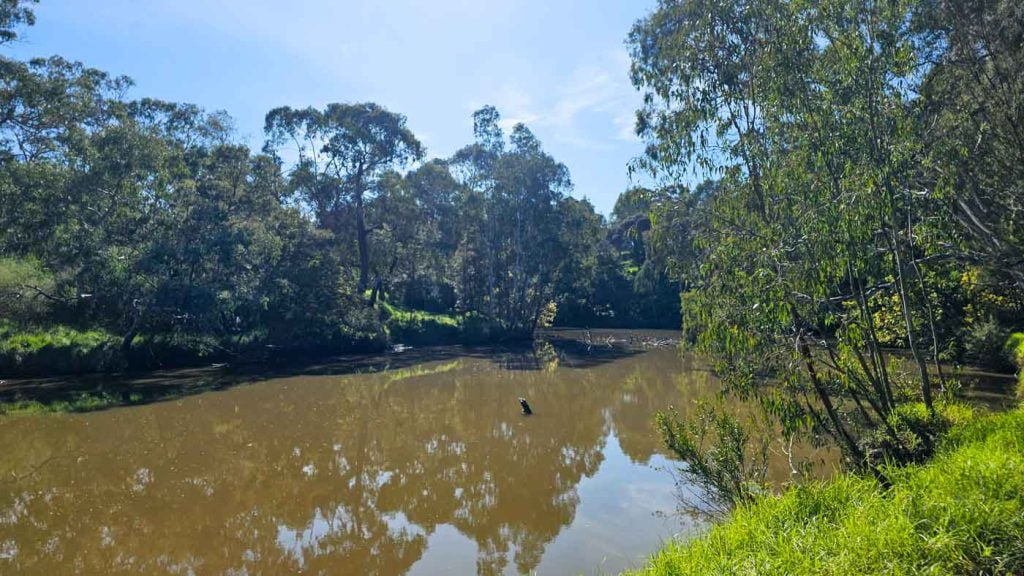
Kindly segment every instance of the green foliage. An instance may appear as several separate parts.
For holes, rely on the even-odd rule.
[[[1024,136],[1024,23],[1017,0],[943,0],[919,3],[916,19],[927,54],[928,70],[921,91],[921,130],[929,141],[923,163],[928,176],[930,193],[946,208],[934,216],[950,231],[957,231],[949,250],[981,264],[992,281],[988,289],[1010,283],[1019,291],[1024,288],[1024,233],[1019,217],[1019,201],[1024,190],[1024,166],[1018,155]]]
[[[607,230],[591,203],[569,197],[571,183],[567,168],[548,154],[527,127],[517,124],[506,136],[497,110],[488,106],[474,114],[476,141],[448,159],[423,160],[426,152],[401,115],[374,103],[332,103],[320,108],[279,107],[266,114],[266,144],[259,153],[238,142],[230,116],[188,104],[125,97],[132,81],[57,56],[23,62],[0,56],[0,316],[27,331],[65,325],[107,333],[121,360],[66,361],[84,370],[122,365],[148,367],[297,352],[338,352],[384,348],[391,339],[421,342],[531,337],[537,327],[550,323],[554,305],[567,310],[599,307],[598,253]],[[13,39],[17,28],[33,24],[32,0],[0,0],[0,44]],[[380,298],[402,306],[383,323],[374,304]],[[638,266],[636,276],[653,285],[665,279]],[[33,361],[23,354],[13,361],[26,370]]]
[[[1024,400],[1024,333],[1017,333],[1011,334],[1004,347],[1004,355],[1018,368],[1018,374],[1017,395],[1019,399]]]
[[[459,318],[453,316],[400,308],[384,302],[380,302],[381,315],[392,341],[404,344],[426,344],[433,345],[454,343],[460,341],[462,336],[462,324]]]
[[[969,422],[973,417],[973,409],[965,403],[939,401],[930,412],[922,402],[915,402],[900,404],[890,413],[884,425],[865,435],[861,441],[864,452],[873,464],[880,465],[890,462],[923,462],[933,455],[940,439],[951,429]]]
[[[1024,367],[1024,333],[1016,332],[1009,336],[1005,343],[1003,348],[1004,354],[1010,362],[1014,363],[1017,367]]]
[[[675,411],[656,414],[656,426],[667,448],[686,464],[679,471],[686,486],[697,486],[705,503],[714,511],[723,514],[735,506],[754,501],[756,496],[764,492],[768,466],[768,439],[763,439],[758,446],[750,446],[750,434],[736,418],[722,411],[701,404],[693,421],[683,422]]]
[[[1004,346],[1009,335],[1009,330],[1005,328],[993,317],[973,321],[968,327],[963,340],[963,345],[965,358],[973,364],[982,367],[1001,371],[1010,369],[1012,365],[1004,352]]]
[[[643,188],[634,188],[622,193],[618,198],[609,223],[593,222],[586,230],[573,230],[578,245],[571,253],[585,255],[587,260],[582,273],[571,267],[563,275],[574,283],[563,287],[556,324],[564,326],[595,327],[640,327],[678,329],[681,321],[679,306],[680,275],[676,273],[674,245],[660,241],[653,226],[656,204],[668,193],[662,190],[654,191]]]
[[[761,497],[754,504],[739,506],[729,519],[695,540],[672,542],[651,560],[647,568],[633,573],[657,576],[672,574],[1019,574],[1024,567],[1024,410],[986,417],[956,428],[941,446],[939,455],[929,464],[885,469],[892,486],[886,489],[873,479],[845,474],[829,482],[794,487],[781,497]]]
[[[25,325],[34,323],[44,319],[62,299],[55,292],[56,281],[51,274],[44,270],[39,262],[33,259],[0,258],[0,317],[9,322]]]
[[[904,403],[920,401],[932,413],[937,365],[952,353],[987,363],[998,355],[1009,319],[1019,317],[1021,287],[1018,230],[1009,199],[1019,192],[1019,166],[983,139],[992,130],[1009,146],[1016,129],[996,129],[972,115],[964,124],[978,143],[970,145],[954,119],[966,110],[961,92],[977,92],[987,111],[1013,121],[1020,113],[1020,77],[1008,74],[1018,63],[1021,15],[1001,0],[978,3],[848,0],[752,3],[739,0],[662,1],[630,33],[633,83],[645,94],[636,129],[648,146],[632,166],[675,184],[705,177],[705,191],[668,188],[654,197],[653,239],[685,285],[684,325],[698,350],[710,355],[729,392],[760,398],[785,429],[832,439],[854,464],[869,462],[862,446],[888,444],[887,453],[916,458],[923,438],[888,424]],[[999,15],[1014,21],[990,36],[975,24],[950,24],[959,6],[986,19]],[[984,148],[984,164],[1000,173],[982,177],[970,163],[973,153],[952,159],[951,142]],[[892,371],[889,346],[909,350],[916,376]],[[992,73],[996,86],[978,80],[990,58],[1007,66]],[[951,141],[933,145],[933,122],[940,123]],[[968,69],[983,88],[964,88]],[[1005,48],[997,57],[978,47],[990,45]]]
[[[62,326],[55,326],[45,330],[24,331],[8,325],[0,329],[0,373],[7,375],[42,375],[110,370],[122,366],[122,359],[118,352],[118,340],[111,334],[97,330],[81,331]]]
[[[35,15],[30,5],[38,3],[38,0],[0,0],[0,44],[11,42],[17,38],[16,28],[23,26],[32,26],[35,22]]]

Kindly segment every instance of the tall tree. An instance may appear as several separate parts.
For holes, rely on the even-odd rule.
[[[354,222],[354,230],[359,259],[359,289],[366,290],[370,280],[370,235],[373,230],[366,220],[366,205],[368,200],[378,193],[378,182],[385,173],[421,159],[426,151],[406,125],[406,118],[373,103],[345,104],[332,103],[322,111],[311,108],[298,110],[287,107],[276,108],[266,115],[267,151],[278,151],[287,144],[293,145],[298,158],[291,172],[292,185],[302,200],[310,206],[321,225],[341,236],[346,232],[343,222],[350,214]]]
[[[500,116],[491,106],[474,113],[477,142],[457,152],[452,161],[453,169],[470,191],[465,200],[465,213],[475,215],[476,221],[463,226],[465,234],[460,248],[469,293],[478,299],[474,309],[485,311],[489,320],[504,330],[520,336],[532,334],[543,311],[554,300],[554,288],[566,258],[560,243],[563,201],[571,185],[567,168],[543,151],[540,143],[530,130],[521,124],[514,126],[507,142],[499,125]]]
[[[929,66],[923,88],[921,137],[925,145],[924,187],[940,200],[954,220],[943,224],[959,225],[967,242],[955,244],[955,257],[986,268],[997,280],[1015,283],[1017,291],[1024,290],[1024,191],[1024,13],[1019,2],[1008,0],[938,0],[919,4],[915,19],[925,37]]]

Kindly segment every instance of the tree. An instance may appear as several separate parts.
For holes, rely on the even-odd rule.
[[[918,37],[910,26],[913,3],[836,0],[810,4],[733,0],[663,1],[652,15],[638,23],[631,34],[633,83],[645,91],[645,105],[638,116],[638,131],[648,142],[646,153],[634,166],[675,179],[693,171],[718,181],[704,233],[696,242],[703,258],[685,314],[687,324],[696,328],[698,347],[712,355],[730,390],[757,395],[791,432],[808,423],[815,432],[830,435],[855,463],[866,462],[862,439],[877,426],[888,433],[897,452],[909,449],[890,424],[895,407],[911,395],[892,374],[873,325],[880,293],[896,299],[905,329],[903,342],[916,360],[918,397],[932,410],[932,388],[922,344],[932,316],[921,266],[929,256],[918,242],[924,202],[914,191],[920,142],[916,137],[911,96],[920,83]],[[776,385],[763,387],[769,374]]]
[[[374,103],[348,104],[333,103],[321,111],[311,108],[297,110],[287,107],[276,108],[266,115],[267,151],[277,151],[288,142],[294,146],[299,158],[292,169],[291,181],[300,198],[310,206],[321,226],[331,230],[340,237],[344,232],[343,222],[350,215],[354,219],[355,237],[359,258],[359,288],[364,291],[370,283],[370,253],[369,238],[373,228],[366,223],[366,202],[378,193],[379,178],[388,171],[422,159],[424,148],[407,127],[405,117],[389,111]]]
[[[560,239],[562,201],[571,186],[568,169],[543,151],[540,143],[528,128],[521,124],[514,126],[507,143],[498,124],[500,117],[491,106],[474,113],[476,143],[459,151],[452,160],[453,171],[470,191],[465,197],[463,212],[475,219],[462,226],[464,233],[460,248],[464,272],[463,299],[471,308],[485,312],[488,319],[503,331],[519,336],[532,334],[544,310],[554,299],[554,290],[566,258]]]
[[[921,129],[925,170],[924,186],[943,204],[952,220],[943,223],[958,225],[966,241],[945,246],[959,259],[985,268],[1001,282],[1013,282],[1017,291],[1024,290],[1024,229],[1021,225],[1022,207],[1019,200],[1024,194],[1024,55],[1024,16],[1018,3],[1004,0],[942,0],[922,3],[914,16],[926,41],[927,57],[931,63],[922,86]]]
[[[453,306],[451,299],[450,270],[458,239],[457,202],[464,188],[451,176],[445,161],[431,160],[403,176],[394,172],[381,179],[378,196],[370,203],[369,210],[376,225],[371,263],[377,281],[373,297],[377,287],[395,290],[402,303],[413,308],[448,312]]]

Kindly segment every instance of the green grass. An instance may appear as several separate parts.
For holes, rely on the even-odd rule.
[[[439,344],[459,342],[462,338],[463,330],[461,318],[455,316],[402,308],[382,301],[379,304],[389,335],[394,342],[408,344]]]
[[[730,518],[695,540],[672,542],[650,560],[648,567],[632,574],[654,576],[705,574],[853,575],[862,574],[1024,574],[1024,409],[1008,413],[982,417],[954,428],[944,440],[935,458],[927,464],[888,469],[892,486],[886,490],[875,479],[847,474],[828,482],[793,488],[780,497],[768,497],[734,511]]]
[[[9,325],[0,326],[0,374],[47,374],[99,371],[109,368],[119,361],[118,348],[119,341],[114,335],[98,330],[78,330],[63,326],[54,326],[46,329],[24,330],[20,331]]]

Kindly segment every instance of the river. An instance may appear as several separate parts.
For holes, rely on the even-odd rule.
[[[215,381],[217,386],[195,386],[205,391],[141,405],[78,414],[0,415],[0,573],[7,574],[486,574],[607,574],[638,565],[669,538],[701,529],[699,517],[678,513],[680,493],[653,425],[653,413],[672,404],[685,414],[697,399],[714,399],[719,388],[705,365],[666,343],[672,333],[609,332],[592,334],[562,333],[531,348],[424,348],[261,373],[224,368],[155,375],[139,380],[138,385]],[[783,482],[790,468],[779,450],[772,462],[771,477]],[[517,397],[528,398],[535,415],[522,416]]]

